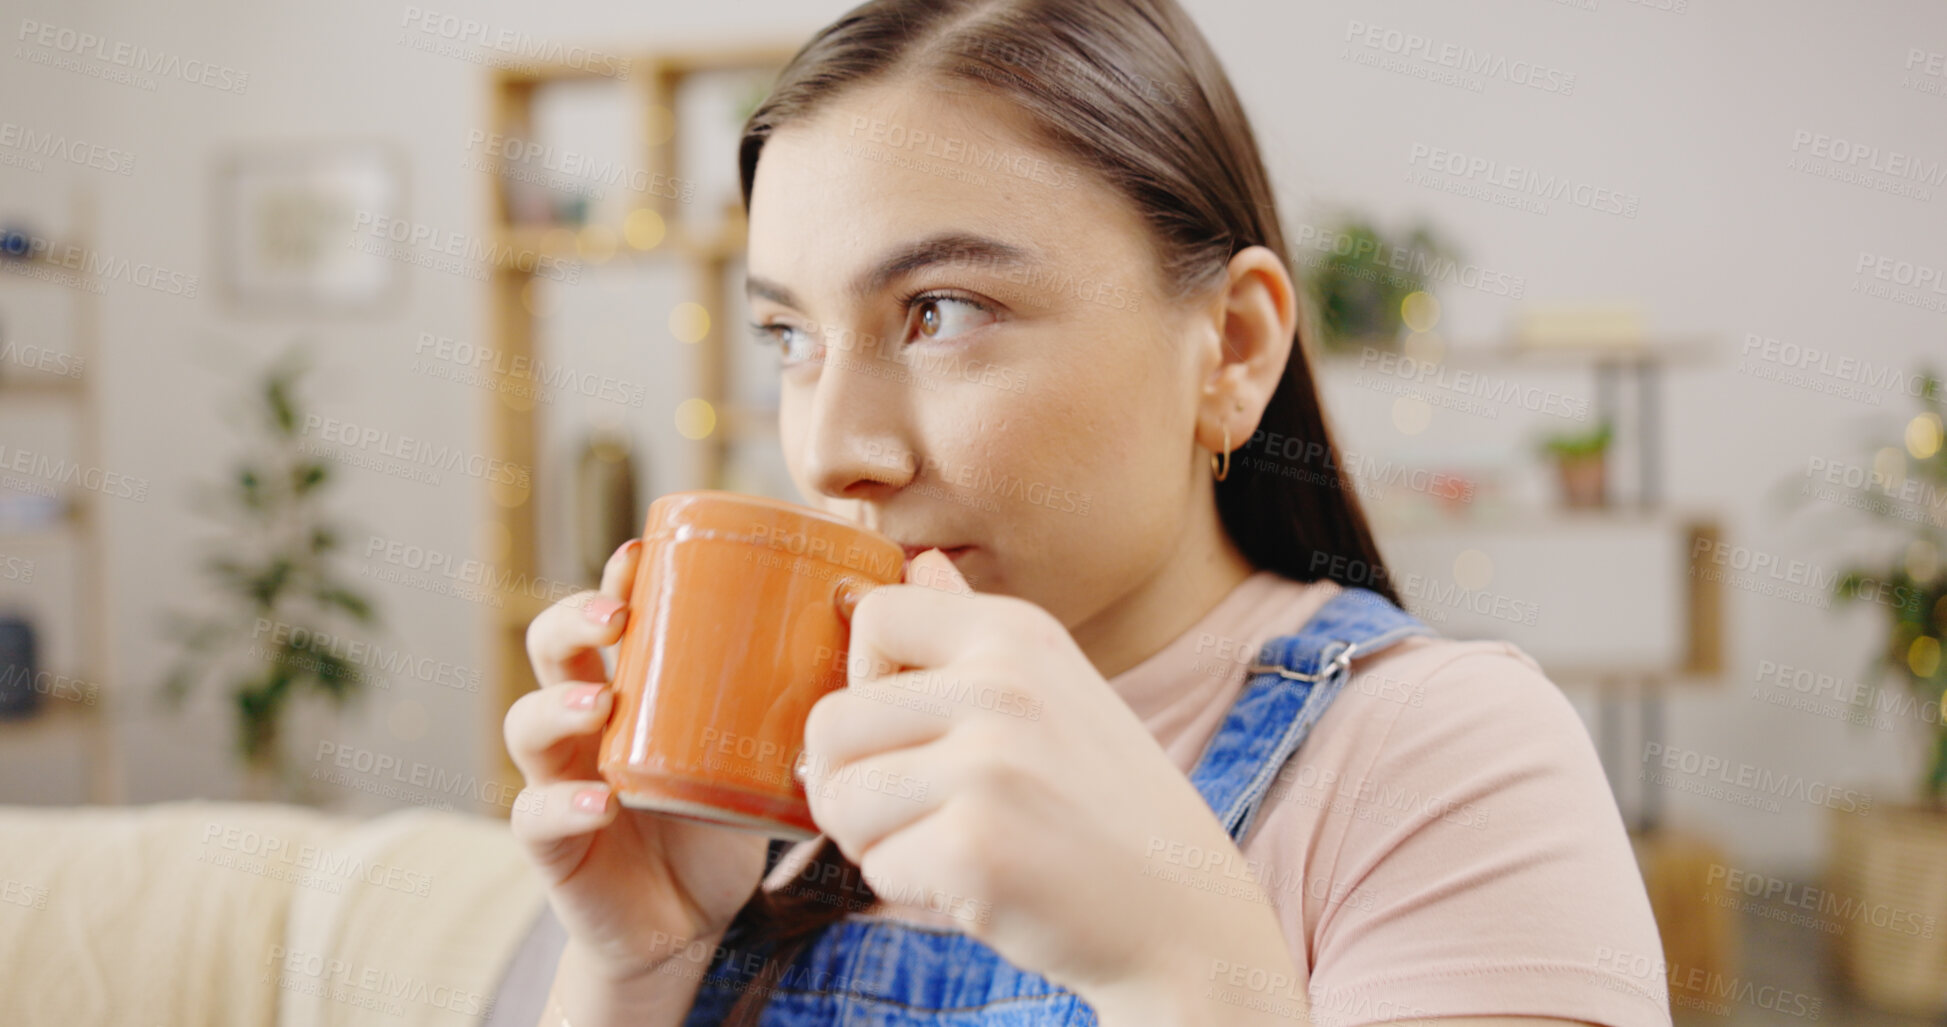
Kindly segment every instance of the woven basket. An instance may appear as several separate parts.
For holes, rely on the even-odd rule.
[[[1928,1016],[1947,1014],[1947,814],[1914,807],[1880,806],[1864,816],[1834,809],[1827,879],[1836,919],[1844,926],[1832,939],[1840,972],[1852,990],[1868,1003],[1890,1010]]]

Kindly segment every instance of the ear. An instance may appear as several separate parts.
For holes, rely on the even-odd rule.
[[[1212,302],[1211,315],[1217,330],[1201,369],[1196,442],[1213,453],[1223,453],[1226,428],[1232,450],[1249,441],[1292,355],[1291,351],[1297,320],[1297,297],[1292,277],[1275,253],[1262,245],[1239,250],[1228,262],[1226,278]]]

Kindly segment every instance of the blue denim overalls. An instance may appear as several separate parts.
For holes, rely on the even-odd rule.
[[[853,914],[822,929],[777,977],[760,1027],[1094,1027],[1095,1012],[1075,993],[1009,963],[986,945],[962,933]],[[1333,597],[1299,632],[1266,642],[1241,694],[1191,772],[1190,778],[1233,838],[1242,843],[1274,778],[1348,680],[1350,660],[1387,647],[1410,635],[1434,633],[1430,628],[1371,590],[1349,587]],[[743,988],[753,979],[764,946],[741,948],[736,938],[726,938],[701,984],[684,1027],[720,1025]]]

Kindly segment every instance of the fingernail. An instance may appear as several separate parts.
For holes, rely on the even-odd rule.
[[[605,686],[594,684],[581,684],[570,687],[564,699],[565,705],[571,709],[583,710],[592,709],[595,705],[598,697]]]
[[[583,608],[584,617],[592,623],[602,626],[607,626],[618,611],[623,610],[624,603],[612,597],[599,595],[590,599]]]
[[[619,546],[612,555],[611,559],[624,555],[627,552],[641,545],[641,538],[632,538]]]
[[[841,618],[849,625],[853,618],[857,606],[862,599],[873,587],[872,583],[848,577],[841,580],[835,594],[835,602]]]
[[[591,787],[578,790],[573,797],[572,804],[576,810],[586,813],[599,813],[605,810],[607,799],[609,793],[607,789],[599,787]]]

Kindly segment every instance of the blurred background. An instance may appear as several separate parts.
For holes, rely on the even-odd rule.
[[[708,486],[795,499],[776,444],[774,359],[745,330],[734,140],[779,65],[845,2],[247,5],[8,1],[0,117],[0,804],[70,812],[191,800],[273,802],[361,820],[412,807],[504,818],[519,786],[500,741],[505,706],[531,684],[521,634],[540,607],[582,587],[658,494]],[[1648,959],[1686,1022],[1924,1023],[1947,1013],[1947,829],[1940,637],[1947,631],[1947,470],[1937,373],[1947,338],[1947,9],[1918,0],[1854,8],[1800,0],[1399,0],[1286,5],[1184,0],[1241,92],[1278,188],[1289,243],[1319,320],[1311,355],[1351,471],[1411,608],[1448,635],[1514,640],[1539,660],[1583,712],[1633,829],[1666,944]],[[18,872],[0,883],[0,919],[46,908],[51,886]]]

